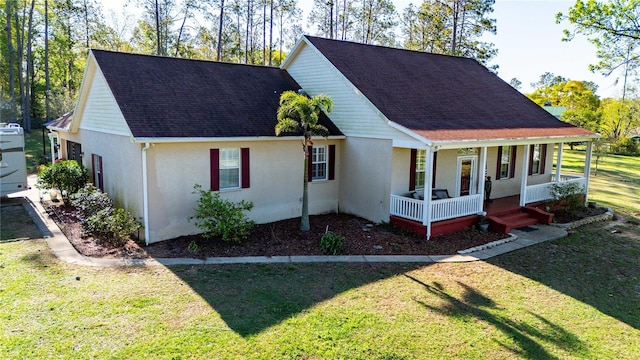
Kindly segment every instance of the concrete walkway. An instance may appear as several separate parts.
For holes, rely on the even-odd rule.
[[[54,221],[49,218],[40,200],[40,191],[35,186],[35,176],[29,176],[29,183],[32,189],[10,195],[10,197],[24,197],[26,201],[24,206],[45,239],[53,253],[60,259],[68,263],[85,266],[110,267],[114,266],[193,265],[242,264],[311,263],[379,263],[383,262],[410,263],[469,262],[483,260],[499,255],[543,242],[561,238],[567,236],[567,231],[557,227],[545,225],[530,226],[536,230],[526,232],[518,230],[513,231],[510,238],[475,248],[470,249],[463,254],[451,255],[372,255],[318,256],[279,256],[267,257],[261,256],[239,257],[213,257],[204,259],[184,258],[119,259],[90,258],[78,253]]]

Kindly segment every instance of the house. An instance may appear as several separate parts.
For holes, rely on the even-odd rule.
[[[587,190],[592,140],[599,135],[560,121],[472,59],[440,55],[305,36],[300,39],[280,68],[253,66],[119,53],[95,50],[90,53],[78,102],[70,125],[55,128],[62,155],[75,148],[83,164],[91,169],[93,181],[119,204],[143,220],[146,242],[156,242],[198,231],[188,220],[197,200],[192,192],[194,183],[205,184],[232,201],[249,200],[255,203],[249,217],[261,223],[300,216],[302,179],[300,136],[274,137],[278,96],[285,90],[304,89],[309,95],[326,94],[334,100],[334,111],[322,120],[332,135],[314,142],[309,213],[314,214],[341,210],[376,222],[391,221],[431,236],[472,224],[486,210],[490,176],[490,199],[511,199],[520,208],[550,198],[550,185],[557,182],[579,182]],[[587,142],[584,173],[564,175],[560,166],[553,169],[554,160],[561,163],[563,142]],[[493,227],[506,230],[524,223],[513,216],[512,223],[496,214],[492,219]],[[550,218],[534,211],[535,222]]]

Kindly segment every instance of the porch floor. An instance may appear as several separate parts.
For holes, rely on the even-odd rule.
[[[487,216],[490,216],[514,210],[520,209],[519,201],[521,200],[519,195],[505,197],[493,199],[489,202],[485,201],[483,205],[483,211],[487,212]]]

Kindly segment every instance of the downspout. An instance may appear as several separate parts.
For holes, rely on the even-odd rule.
[[[151,144],[147,142],[142,149],[142,170],[143,192],[143,215],[145,243],[147,245],[149,245],[150,230],[149,227],[149,211],[148,188],[147,155],[147,151]]]

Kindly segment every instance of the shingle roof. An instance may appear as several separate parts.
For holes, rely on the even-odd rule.
[[[50,121],[42,124],[48,128],[59,130],[68,131],[70,127],[73,117],[74,111],[71,111],[64,114],[60,117],[56,119]]]
[[[502,139],[557,136],[591,136],[596,134],[558,120],[473,59],[441,55],[305,36],[318,50],[389,119],[433,141],[452,141],[482,139]]]
[[[283,70],[273,67],[255,66],[124,53],[99,50],[91,50],[117,102],[134,137],[138,138],[195,137],[236,137],[275,136],[276,115],[280,94],[286,90],[296,90],[301,87]],[[331,135],[343,135],[324,115],[320,122],[329,129]]]

